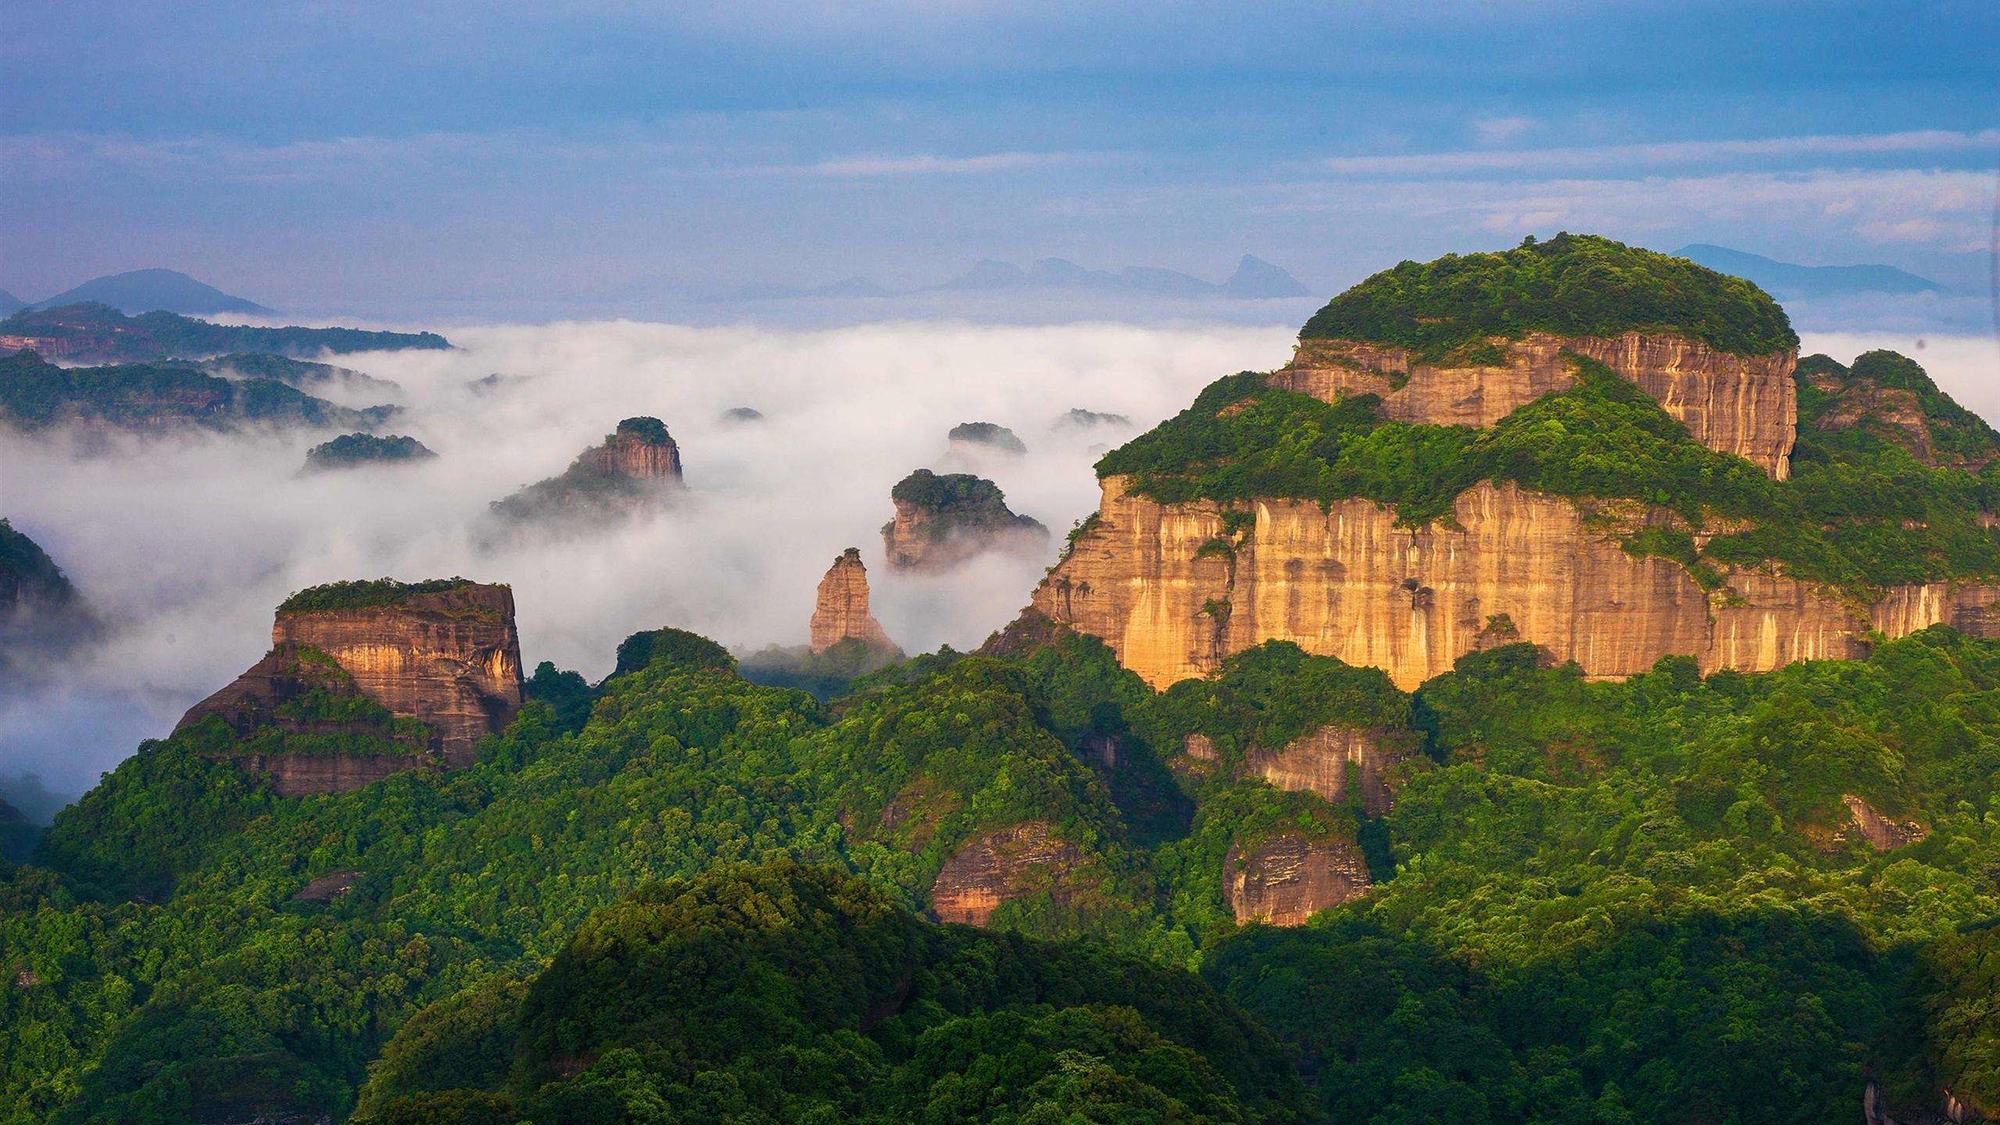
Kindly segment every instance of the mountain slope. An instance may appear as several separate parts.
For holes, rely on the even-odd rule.
[[[37,352],[46,359],[72,363],[139,362],[179,358],[198,359],[234,353],[265,353],[308,360],[321,354],[378,350],[450,348],[449,342],[433,332],[405,333],[342,328],[224,326],[167,312],[150,312],[131,318],[104,304],[87,303],[20,311],[0,322],[0,350]]]
[[[244,298],[233,296],[177,271],[159,268],[149,268],[95,278],[38,303],[33,307],[48,309],[83,303],[100,303],[130,314],[161,311],[183,314],[239,313],[250,314],[269,313],[273,310]]]

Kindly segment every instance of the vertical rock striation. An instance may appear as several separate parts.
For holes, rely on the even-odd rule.
[[[1278,833],[1248,848],[1233,846],[1223,860],[1224,895],[1239,925],[1257,922],[1286,927],[1304,925],[1314,914],[1365,894],[1371,884],[1363,858],[1356,847],[1336,840],[1314,840],[1295,833]]]
[[[1216,670],[1226,656],[1274,639],[1293,641],[1309,652],[1382,668],[1405,690],[1450,669],[1457,658],[1490,644],[1496,630],[1542,646],[1557,660],[1576,660],[1591,677],[1614,678],[1644,672],[1664,655],[1695,655],[1705,670],[1767,671],[1795,660],[1850,657],[1861,653],[1871,629],[1894,638],[1942,621],[1976,635],[2000,635],[2000,588],[1942,582],[1890,588],[1872,604],[1856,604],[1839,592],[1763,571],[1733,571],[1710,593],[1673,560],[1627,554],[1613,530],[1592,525],[1572,500],[1484,482],[1459,496],[1451,519],[1419,528],[1398,527],[1393,512],[1367,500],[1339,501],[1326,510],[1311,502],[1266,500],[1253,503],[1254,524],[1231,554],[1203,550],[1226,531],[1220,507],[1205,501],[1166,505],[1129,493],[1123,478],[1106,477],[1097,518],[1034,595],[1033,606],[1052,620],[1105,639],[1126,666],[1156,687]]]
[[[293,735],[353,737],[376,750],[297,754],[262,751],[236,756],[247,768],[272,777],[280,793],[344,792],[399,770],[469,766],[478,739],[507,725],[522,703],[522,675],[511,590],[462,580],[403,586],[391,582],[340,584],[296,594],[275,616],[272,651],[236,680],[190,709],[175,728],[180,733],[216,717],[240,738],[271,729]]]
[[[1003,902],[1041,889],[1049,892],[1058,902],[1066,899],[1065,880],[1081,859],[1077,847],[1057,837],[1049,824],[1041,821],[1032,821],[983,834],[958,850],[942,867],[931,890],[932,913],[939,921],[984,926]]]
[[[1797,394],[1793,379],[1795,349],[1758,356],[1739,356],[1676,334],[1628,332],[1608,337],[1564,337],[1534,331],[1514,341],[1496,337],[1488,341],[1499,362],[1450,365],[1420,362],[1404,348],[1344,339],[1301,339],[1290,364],[1271,375],[1271,384],[1333,402],[1342,396],[1368,393],[1380,396],[1386,418],[1417,423],[1490,427],[1515,410],[1548,394],[1574,386],[1576,378],[1565,352],[1596,360],[1649,394],[1703,446],[1749,459],[1777,480],[1787,478],[1797,422]]]
[[[870,610],[870,595],[866,571],[858,548],[848,547],[833,563],[818,586],[815,608],[810,621],[810,648],[813,653],[823,653],[846,640],[858,641],[872,649],[891,649],[895,647]]]

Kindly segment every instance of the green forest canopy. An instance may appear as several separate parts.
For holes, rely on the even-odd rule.
[[[1685,259],[1625,245],[1603,237],[1564,233],[1539,243],[1531,236],[1515,249],[1491,253],[1453,254],[1425,263],[1407,261],[1368,278],[1333,299],[1305,323],[1300,339],[1344,338],[1402,346],[1431,362],[1491,336],[1516,338],[1536,329],[1568,337],[1615,335],[1634,330],[1678,333],[1740,355],[1761,355],[1797,347],[1798,339],[1780,305],[1749,281],[1715,272]]]

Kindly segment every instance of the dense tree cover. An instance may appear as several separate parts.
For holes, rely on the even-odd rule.
[[[45,606],[56,606],[75,601],[77,595],[74,587],[49,555],[29,536],[15,529],[8,518],[0,517],[0,611],[11,612],[23,602]]]
[[[1849,395],[1878,388],[1911,394],[1934,452],[1942,461],[1981,466],[2000,455],[2000,433],[1975,413],[1963,407],[1944,394],[1916,361],[1893,351],[1877,350],[1861,354],[1847,367],[1821,353],[1800,358],[1797,370],[1799,389],[1799,426],[1803,432],[1824,429],[1832,412]],[[1876,420],[1865,419],[1863,432],[1848,440],[1866,447],[1875,442],[1899,443],[1903,436],[1888,428],[1866,425]],[[1815,440],[1824,442],[1832,440],[1822,435]]]
[[[376,464],[393,464],[433,459],[438,455],[415,438],[404,435],[377,436],[359,432],[341,435],[308,450],[304,467],[309,471],[316,471]]]
[[[1573,355],[1579,385],[1528,404],[1489,429],[1383,421],[1375,395],[1352,396],[1335,403],[1268,386],[1263,376],[1247,372],[1220,380],[1204,390],[1191,407],[1098,461],[1099,475],[1130,475],[1135,490],[1168,504],[1207,500],[1235,510],[1259,498],[1310,500],[1326,507],[1341,499],[1362,498],[1393,506],[1406,526],[1449,518],[1458,495],[1481,481],[1506,482],[1582,501],[1630,499],[1677,515],[1674,527],[1633,528],[1627,549],[1676,558],[1709,586],[1718,581],[1718,567],[1779,564],[1793,576],[1853,588],[1948,578],[2000,576],[2000,536],[1982,524],[1979,513],[2000,510],[2000,475],[1926,466],[1899,444],[1856,432],[1824,433],[1801,426],[1791,480],[1773,481],[1747,461],[1702,447],[1647,394],[1594,361]],[[1719,524],[1730,527],[1697,552],[1689,532]]]
[[[104,304],[89,303],[46,309],[22,310],[0,322],[0,334],[48,338],[60,343],[61,355],[89,362],[149,361],[179,357],[202,357],[233,353],[268,353],[282,356],[313,357],[323,352],[340,353],[381,350],[450,348],[448,341],[433,332],[405,333],[344,328],[266,327],[219,325],[161,310],[129,317]]]
[[[770,646],[749,655],[740,664],[741,673],[752,682],[770,686],[796,688],[807,691],[823,702],[848,693],[857,679],[900,663],[904,656],[900,649],[873,644],[858,637],[848,637],[817,653],[805,646],[788,647]]]
[[[33,982],[0,989],[0,1121],[176,1121],[278,1108],[350,1114],[363,1084],[380,1120],[516,1120],[673,1106],[753,1116],[816,1103],[828,1120],[873,1116],[1025,1120],[1041,1104],[1088,1119],[1235,1119],[1282,1110],[1283,1073],[1241,1082],[1239,1058],[1189,1028],[1245,1026],[1172,971],[1192,966],[1275,1033],[1326,1120],[1824,1120],[1852,1113],[1868,1074],[1914,1105],[1942,1082],[1991,1089],[1990,957],[1958,928],[2000,913],[2000,646],[1937,629],[1879,647],[1867,661],[1798,664],[1768,675],[1699,674],[1682,659],[1624,683],[1593,683],[1519,645],[1486,651],[1408,697],[1369,672],[1274,645],[1236,658],[1218,678],[1154,694],[1093,639],[1056,634],[1004,657],[943,654],[869,676],[835,703],[744,681],[688,634],[665,633],[600,687],[540,668],[520,717],[463,771],[395,775],[351,795],[280,799],[186,735],[146,746],[56,822],[35,862],[0,877],[0,966]],[[1276,828],[1375,839],[1376,889],[1301,930],[1237,932],[1220,897],[1220,858],[1233,840]],[[1384,818],[1233,777],[1222,758],[1326,722],[1400,727],[1427,749]],[[987,831],[1031,819],[1077,850],[1076,868],[996,912],[1003,938],[909,924],[946,857]],[[772,949],[744,937],[809,900],[847,903],[882,927],[845,953],[912,971],[859,972],[798,1001],[814,927]],[[720,877],[695,897],[646,885],[784,859],[844,868],[873,888],[864,894],[836,875]],[[1880,854],[1848,826],[1850,795],[1923,837]],[[1181,737],[1198,730],[1223,748],[1210,774],[1171,770]],[[690,997],[715,1037],[699,1043],[646,995]],[[308,881],[351,871],[352,890],[325,903],[296,898]],[[868,1015],[908,977],[897,1015]]]
[[[829,869],[778,862],[649,886],[593,915],[529,986],[499,977],[420,1011],[386,1047],[356,1120],[390,1123],[429,1119],[441,1104],[507,1104],[508,1120],[575,1123],[693,1120],[1285,1121],[1302,1119],[1302,1091],[1274,1041],[1193,976],[1094,950],[924,924],[864,880]]]
[[[1915,1035],[1924,1039],[1928,1050],[1902,1074],[1904,1098],[1915,1099],[1928,1089],[1945,1088],[1970,1111],[1990,1119],[2000,1118],[2000,917],[1969,925],[1924,947],[1918,959],[1911,1017]]]
[[[986,446],[1013,453],[1026,453],[1026,446],[1011,429],[992,422],[977,421],[960,423],[952,427],[947,434],[948,442],[961,442]]]
[[[937,474],[928,469],[917,469],[892,487],[891,499],[899,504],[906,504],[938,517],[926,527],[933,538],[942,538],[953,531],[963,529],[977,530],[1019,528],[1044,530],[1042,524],[1030,517],[1013,513],[1007,506],[1002,490],[992,481],[965,473]]]
[[[84,421],[141,430],[176,428],[232,429],[252,424],[316,427],[369,427],[381,423],[397,409],[391,405],[358,410],[342,407],[271,379],[226,380],[179,363],[134,363],[111,366],[64,368],[44,361],[31,350],[0,357],[0,421],[30,432],[71,421]]]
[[[346,580],[306,588],[290,594],[278,607],[277,614],[321,612],[365,608],[397,604],[416,596],[450,592],[474,585],[471,579],[455,577],[404,582],[388,577],[370,580]]]
[[[24,862],[34,849],[41,834],[40,828],[31,822],[25,814],[4,799],[0,797],[0,863]]]
[[[1334,298],[1305,324],[1300,338],[1346,338],[1405,346],[1424,360],[1440,360],[1456,349],[1496,336],[1515,338],[1536,329],[1570,337],[1615,335],[1633,330],[1675,332],[1737,354],[1758,355],[1796,347],[1799,342],[1779,304],[1751,282],[1712,271],[1688,260],[1622,244],[1604,237],[1563,233],[1541,243],[1530,237],[1509,251],[1446,256],[1427,263],[1407,261],[1367,279]]]

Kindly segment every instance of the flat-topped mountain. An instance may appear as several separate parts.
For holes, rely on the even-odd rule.
[[[896,516],[881,529],[890,565],[902,569],[942,571],[988,551],[1036,552],[1048,539],[1047,527],[1030,517],[1013,513],[1006,505],[1004,494],[992,481],[964,473],[939,474],[920,468],[896,484],[890,493]]]
[[[2000,546],[1992,531],[2000,496],[1962,469],[1930,467],[1941,439],[1965,465],[1980,464],[1992,440],[1902,357],[1863,356],[1860,376],[1816,360],[1794,381],[1796,339],[1778,306],[1749,283],[1602,238],[1566,235],[1506,252],[1400,264],[1337,297],[1307,323],[1292,363],[1271,374],[1242,373],[1210,385],[1191,408],[1099,461],[1103,503],[1033,600],[1052,619],[1106,639],[1127,664],[1157,686],[1212,670],[1228,655],[1274,638],[1388,672],[1412,688],[1475,649],[1526,639],[1598,676],[1632,676],[1669,654],[1694,655],[1704,668],[1771,669],[1793,660],[1857,655],[1871,632],[1895,637],[1940,621],[1983,634],[2000,626]],[[1855,432],[1901,434],[1901,441],[1858,447]],[[1801,394],[1810,401],[1809,428],[1799,426]]]
[[[0,351],[34,350],[48,359],[71,363],[115,363],[180,358],[204,358],[233,353],[264,353],[311,359],[321,354],[382,350],[450,348],[448,340],[432,332],[406,333],[339,328],[223,326],[163,311],[129,317],[104,304],[87,303],[21,311],[0,321]]]
[[[403,435],[378,436],[359,432],[345,434],[309,449],[305,460],[304,471],[315,472],[376,466],[403,465],[435,459],[438,455],[414,437]]]
[[[598,445],[585,450],[562,474],[534,483],[491,505],[492,514],[507,522],[596,520],[630,514],[662,501],[684,487],[679,449],[661,420],[649,417],[626,418]]]
[[[521,705],[522,671],[510,588],[455,578],[408,583],[388,579],[334,583],[299,591],[277,607],[270,653],[231,684],[191,708],[175,729],[204,737],[206,749],[268,776],[281,794],[347,791],[399,770],[470,765],[476,740],[505,726]]]
[[[149,432],[167,432],[184,429],[230,430],[248,426],[374,428],[399,410],[392,404],[355,410],[320,399],[272,378],[228,379],[209,374],[189,363],[171,362],[64,368],[48,362],[31,350],[0,357],[0,422],[30,432],[70,424]]]

